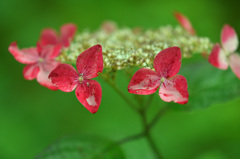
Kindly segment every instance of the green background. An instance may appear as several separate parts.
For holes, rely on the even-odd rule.
[[[101,23],[106,20],[116,21],[121,26],[151,28],[156,28],[165,24],[178,25],[172,14],[176,9],[188,16],[199,36],[207,36],[214,42],[218,42],[220,38],[220,31],[224,23],[231,24],[240,34],[239,4],[234,0],[225,1],[221,0],[182,1],[176,0],[120,0],[81,0],[77,1],[71,0],[64,1],[60,0],[2,0],[0,4],[0,42],[0,62],[1,66],[0,73],[0,159],[32,159],[47,146],[63,136],[77,134],[97,134],[114,140],[118,140],[141,131],[141,124],[140,119],[112,89],[100,79],[96,79],[101,83],[103,91],[102,102],[98,112],[94,115],[90,114],[76,99],[74,92],[66,93],[59,91],[51,91],[39,85],[36,80],[30,81],[24,80],[22,75],[23,65],[15,61],[8,51],[8,47],[11,42],[17,41],[20,48],[34,46],[38,40],[40,32],[43,28],[50,27],[57,29],[63,24],[69,22],[77,23],[78,31],[88,28],[92,30],[98,29]],[[227,103],[219,103],[205,109],[195,110],[190,112],[182,111],[169,111],[152,130],[152,134],[158,147],[167,159],[219,159],[240,158],[240,97]],[[155,158],[146,141],[142,139],[122,145],[126,157],[130,159],[146,158],[150,159]],[[120,71],[117,76],[118,83],[126,95],[128,82]],[[155,93],[154,101],[149,116],[153,115],[163,103]]]

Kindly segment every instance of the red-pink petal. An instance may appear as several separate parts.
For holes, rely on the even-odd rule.
[[[73,91],[76,87],[79,81],[79,79],[78,81],[79,76],[77,72],[71,65],[67,64],[60,64],[50,73],[49,78],[51,79],[52,83],[56,85],[58,88],[59,89],[65,92],[69,92]]]
[[[18,46],[17,48],[17,44],[18,43],[15,42],[11,43],[8,49],[9,51],[14,57],[18,62],[25,64],[32,64],[37,62],[39,58],[38,52],[36,48],[31,48],[19,50]]]
[[[152,94],[152,93],[156,92],[156,91],[160,85],[160,78],[155,71],[146,68],[142,68],[136,72],[133,76],[128,86],[128,89],[129,93],[139,94],[144,95]]]
[[[210,54],[208,60],[209,60],[209,64],[210,63],[215,67],[219,68],[220,69],[226,70],[228,68],[228,64],[226,55],[224,51],[222,50],[220,45],[219,44],[215,44]]]
[[[24,67],[23,72],[24,78],[27,80],[32,80],[36,78],[38,74],[40,69],[39,70],[39,66],[36,62],[36,64],[30,64]]]
[[[239,79],[240,79],[240,55],[236,54],[238,53],[234,53],[230,55],[229,60],[230,66],[232,70]]]
[[[59,64],[60,63],[52,60],[50,61],[46,61],[42,63],[38,64],[40,65],[40,70],[37,76],[37,81],[43,86],[48,88],[52,90],[56,90],[58,89],[51,81],[48,77],[52,70],[54,70]]]
[[[59,42],[58,36],[55,30],[48,28],[49,29],[45,29],[41,32],[40,39],[40,43],[42,46],[53,45],[57,45]]]
[[[66,24],[62,26],[60,30],[61,34],[61,39],[64,47],[66,47],[70,46],[70,42],[71,42],[76,32],[77,28],[75,24],[73,24],[69,23],[71,24]]]
[[[159,90],[159,94],[162,100],[167,102],[171,102],[172,101],[176,103],[182,104],[186,104],[188,101],[189,94],[187,88],[187,82],[186,78],[180,75],[176,75],[175,77],[168,79],[165,80],[161,85]]]
[[[92,113],[94,113],[93,114],[97,112],[101,102],[102,94],[102,90],[100,85],[97,81],[91,80],[84,80],[82,84],[81,82],[77,87],[75,93],[77,97],[78,101],[79,99],[80,103],[82,103],[84,107]]]
[[[84,76],[84,78],[88,79],[93,78],[98,76],[98,72],[99,73],[103,71],[103,63],[102,46],[100,45],[95,45],[90,48],[86,50],[78,56],[77,60],[76,65],[78,72]]]
[[[223,47],[226,51],[228,51],[232,53],[235,51],[236,51],[236,50],[238,46],[238,37],[234,29],[229,25],[224,25],[224,26],[221,32],[221,40]]]
[[[167,78],[175,76],[179,71],[181,66],[181,52],[180,48],[175,46],[176,47],[171,47],[163,50],[157,54],[154,60],[154,67],[157,73],[162,77]]]
[[[191,34],[194,35],[195,35],[195,30],[193,28],[191,23],[187,17],[182,14],[178,12],[175,12],[174,15],[177,20],[182,27]]]
[[[52,45],[46,46],[41,48],[40,56],[44,59],[53,59],[59,55],[62,47],[61,44],[56,44],[58,45]]]

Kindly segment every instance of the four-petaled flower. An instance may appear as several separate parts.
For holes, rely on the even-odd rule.
[[[76,63],[77,72],[71,65],[67,64],[61,64],[55,69],[50,73],[49,77],[52,81],[52,83],[56,85],[59,89],[65,92],[70,92],[74,90],[76,87],[76,89],[75,93],[77,98],[84,106],[84,107],[92,113],[96,113],[98,109],[101,102],[102,92],[102,90],[100,84],[96,81],[90,79],[97,77],[103,70],[103,60],[102,49],[101,45],[96,45],[86,50],[78,56]]]
[[[53,85],[49,79],[48,78],[49,73],[55,68],[56,68],[59,63],[59,62],[55,61],[55,56],[56,58],[59,54],[61,49],[61,45],[60,44],[53,46],[49,46],[43,47],[38,44],[37,43],[37,48],[30,48],[19,50],[19,49],[16,42],[13,42],[9,47],[9,51],[19,63],[28,64],[24,67],[23,72],[24,78],[28,80],[32,80],[36,78],[39,83],[44,86],[52,90],[57,90],[57,87]]]
[[[234,52],[237,50],[238,44],[238,37],[234,29],[229,25],[224,25],[224,26],[221,32],[221,40],[222,48],[219,43],[215,44],[209,56],[209,62],[214,66],[220,69],[226,70],[228,67],[229,64],[232,70],[239,79],[240,79],[240,56],[236,53]]]
[[[41,32],[40,40],[39,41],[40,45],[45,46],[49,45],[53,45],[62,44],[62,46],[67,47],[69,47],[72,40],[74,36],[77,29],[76,25],[74,24],[69,23],[64,25],[60,28],[60,35],[57,34],[55,30],[49,28],[45,29]]]
[[[177,20],[182,27],[192,35],[195,35],[195,31],[192,26],[191,22],[189,20],[186,16],[179,12],[175,12],[174,15]]]
[[[163,50],[157,54],[154,60],[154,65],[155,71],[146,68],[142,68],[135,73],[132,78],[128,86],[128,89],[129,93],[144,95],[152,94],[153,93],[160,87],[159,91],[159,95],[161,99],[167,102],[173,101],[180,104],[186,104],[188,101],[189,94],[188,94],[186,78],[181,75],[175,75],[179,72],[181,65],[181,52],[180,48],[176,47],[171,47],[164,50]]]

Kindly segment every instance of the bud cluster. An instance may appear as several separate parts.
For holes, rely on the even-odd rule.
[[[156,29],[140,30],[140,28],[130,29],[131,28],[116,29],[111,32],[107,32],[102,29],[92,33],[88,31],[84,31],[76,36],[71,43],[70,47],[63,49],[62,54],[58,58],[58,60],[64,63],[75,63],[76,59],[80,53],[87,49],[96,44],[102,45],[103,49],[103,53],[104,67],[111,71],[118,70],[135,66],[139,67],[152,68],[153,61],[156,54],[165,49],[173,46],[177,46],[181,48],[182,52],[182,57],[185,58],[191,57],[195,53],[200,53],[207,52],[207,53],[211,50],[213,45],[209,38],[203,37],[199,37],[195,35],[191,35],[180,26],[174,28],[170,26],[166,26]]]

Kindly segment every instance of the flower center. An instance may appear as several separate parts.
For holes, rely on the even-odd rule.
[[[165,80],[165,78],[163,76],[161,79],[162,84]]]
[[[80,83],[82,83],[82,82],[84,78],[83,79],[83,74],[80,74],[79,79]]]
[[[43,58],[39,58],[39,62],[41,63],[45,60]]]

